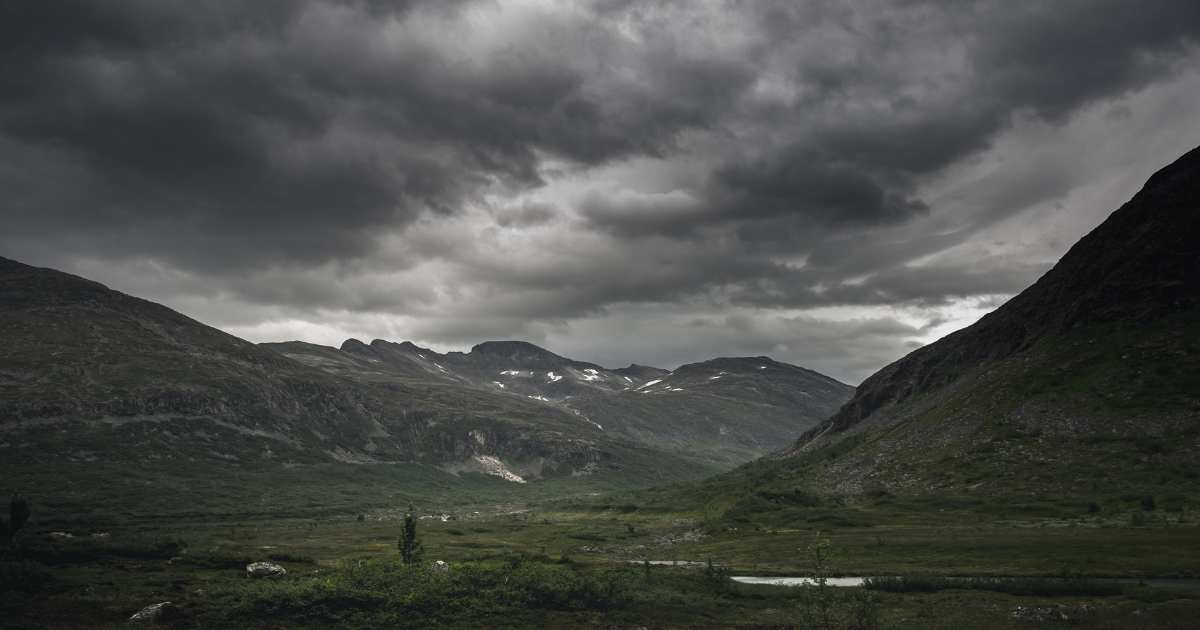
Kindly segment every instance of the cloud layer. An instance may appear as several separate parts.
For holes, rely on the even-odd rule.
[[[772,354],[854,382],[913,346],[970,320],[1035,279],[1076,239],[1134,192],[1143,177],[1200,141],[1199,6],[1184,2],[802,2],[386,2],[343,0],[268,1],[210,6],[179,0],[131,0],[124,2],[6,3],[0,10],[0,244],[3,254],[88,275],[258,340],[297,336],[330,343],[346,335],[401,337],[450,348],[489,338],[527,338],[594,361],[672,364],[719,354]]]

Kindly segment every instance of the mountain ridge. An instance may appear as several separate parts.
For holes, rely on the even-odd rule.
[[[262,344],[302,362],[343,374],[351,368],[345,362],[351,355],[372,365],[353,368],[360,370],[389,369],[397,378],[444,382],[523,398],[563,411],[606,432],[727,468],[784,446],[800,431],[830,414],[854,388],[812,370],[775,361],[766,357],[721,357],[669,370],[633,365],[628,368],[609,369],[593,363],[571,359],[525,341],[487,341],[474,345],[470,351],[439,353],[410,343],[374,339],[368,344],[349,338],[340,348],[348,357],[334,357],[328,348],[321,350],[285,343]]]
[[[412,463],[479,471],[533,478],[618,473],[652,478],[702,474],[708,468],[665,453],[649,456],[643,447],[611,438],[566,412],[525,400],[433,382],[400,382],[386,378],[351,380],[330,365],[358,374],[375,366],[337,349],[299,342],[285,345],[289,351],[320,359],[306,364],[276,350],[242,340],[162,306],[69,274],[0,258],[0,333],[7,342],[0,355],[0,450],[7,464],[34,468],[64,462],[103,461],[147,465],[156,461],[233,462],[243,466],[312,465],[327,463]],[[666,472],[653,472],[650,461],[666,461]],[[492,471],[496,460],[512,470]]]

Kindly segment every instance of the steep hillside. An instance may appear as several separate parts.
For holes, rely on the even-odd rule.
[[[743,521],[779,524],[796,519],[821,518],[822,508],[850,501],[879,506],[979,505],[981,501],[1023,510],[1053,504],[1081,514],[1084,506],[1183,506],[1200,502],[1200,277],[1200,152],[1197,148],[1154,175],[1137,195],[1081,240],[1038,282],[975,324],[905,356],[864,381],[853,398],[829,419],[805,433],[789,448],[709,480],[641,494],[642,501],[689,506]]]
[[[826,492],[944,492],[951,489],[978,492],[1102,492],[1121,487],[1170,487],[1196,478],[1200,440],[1200,152],[1197,148],[1154,175],[1137,195],[1078,243],[1035,284],[975,324],[916,351],[879,371],[860,386],[854,398],[829,420],[809,431],[784,456],[798,481]]]
[[[158,304],[135,298],[71,275],[0,259],[0,452],[0,475],[30,493],[45,489],[18,483],[51,468],[160,467],[167,476],[185,471],[210,477],[208,466],[232,466],[249,471],[335,464],[423,465],[454,473],[479,472],[505,480],[576,479],[621,485],[636,485],[702,475],[711,468],[610,436],[570,413],[527,399],[460,385],[446,379],[398,379],[378,360],[319,346],[289,344],[309,365],[201,324]],[[67,483],[71,476],[63,471],[57,483]]]
[[[798,434],[832,413],[848,399],[854,388],[815,372],[762,357],[717,359],[683,366],[674,371],[640,366],[611,370],[595,364],[572,360],[526,342],[494,341],[478,344],[468,352],[438,353],[412,344],[374,340],[368,345],[352,338],[337,349],[297,343],[263,344],[295,360],[341,376],[366,382],[437,383],[449,387],[467,387],[532,403],[572,416],[576,421],[607,435],[675,453],[709,465],[727,468],[784,447]]]

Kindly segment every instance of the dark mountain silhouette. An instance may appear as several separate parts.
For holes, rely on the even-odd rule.
[[[836,414],[805,433],[789,448],[705,481],[650,492],[647,500],[730,506],[729,514],[752,521],[751,513],[787,514],[789,518],[821,518],[818,506],[828,501],[886,505],[901,497],[951,504],[1029,507],[1046,500],[1061,505],[1128,504],[1153,505],[1156,495],[1179,505],[1194,499],[1200,459],[1200,153],[1197,148],[1154,175],[1137,195],[1081,240],[1038,282],[975,324],[913,352],[869,377]]]
[[[825,491],[983,489],[1014,491],[1053,488],[1085,492],[1107,480],[1130,479],[1153,470],[1170,471],[1195,464],[1200,426],[1200,154],[1197,148],[1154,175],[1137,195],[1081,240],[1036,283],[975,324],[909,354],[864,381],[853,398],[832,417],[804,434],[782,457],[815,462],[818,453],[834,454],[793,473]]]

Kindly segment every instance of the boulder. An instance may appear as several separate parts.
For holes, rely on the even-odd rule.
[[[165,601],[147,606],[131,616],[128,621],[131,623],[155,623],[163,619],[167,616],[173,605],[170,601]]]
[[[449,565],[446,561],[438,560],[432,564],[432,569],[436,572],[445,573],[449,571]]]
[[[246,573],[247,577],[276,579],[281,578],[286,575],[286,570],[280,565],[268,562],[255,562],[246,566]]]

